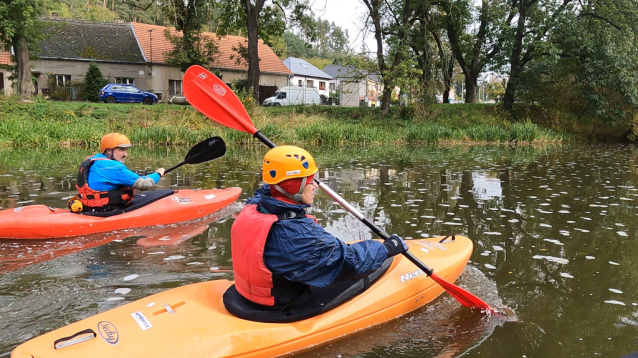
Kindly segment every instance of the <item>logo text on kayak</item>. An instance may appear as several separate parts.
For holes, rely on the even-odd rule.
[[[181,198],[174,196],[172,197],[172,201],[176,202],[180,204],[185,204],[192,203],[192,202],[191,198]]]
[[[425,252],[429,252],[429,250],[439,249],[444,251],[447,250],[447,246],[446,248],[443,244],[437,242],[433,242],[427,241],[426,242],[414,241],[416,243],[424,247],[421,250]]]
[[[132,318],[135,320],[143,331],[152,328],[152,324],[150,322],[146,317],[141,311],[138,311],[134,313],[131,313]]]
[[[405,273],[405,274],[400,276],[401,282],[401,283],[405,283],[405,282],[410,280],[424,273],[421,269],[417,269],[416,271],[412,272]]]
[[[108,344],[114,345],[118,343],[119,339],[119,335],[117,330],[115,326],[111,323],[107,321],[102,321],[98,323],[97,328],[100,335]]]

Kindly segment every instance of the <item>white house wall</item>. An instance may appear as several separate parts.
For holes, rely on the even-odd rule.
[[[7,95],[13,94],[13,82],[7,78],[12,75],[12,72],[10,71],[6,68],[2,67],[1,69],[0,67],[0,73],[2,73],[3,81],[4,94]]]
[[[295,86],[300,87],[300,80],[301,82],[301,87],[307,85],[308,80],[313,80],[313,88],[320,94],[318,95],[323,95],[330,98],[329,84],[331,80],[323,78],[318,78],[306,76],[300,76],[294,75],[289,82],[289,86]],[[319,83],[320,81],[325,83],[325,89],[319,89]],[[310,88],[310,86],[307,87]]]
[[[360,104],[360,100],[365,94],[365,85],[363,81],[350,81],[338,80],[338,88],[340,91],[340,106],[349,107],[358,107]]]
[[[71,81],[78,81],[83,82],[89,67],[89,61],[63,60],[57,60],[41,59],[32,61],[32,72],[41,73],[37,79],[39,91],[48,88],[48,75],[71,75]],[[96,62],[103,75],[109,81],[114,81],[115,77],[129,78],[133,78],[137,87],[144,90],[148,90],[149,85],[145,68],[145,64],[128,64],[118,63]]]

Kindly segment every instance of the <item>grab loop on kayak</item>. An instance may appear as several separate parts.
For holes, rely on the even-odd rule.
[[[451,237],[450,243],[451,242],[455,241],[455,234],[450,234],[452,235],[448,235],[444,237],[444,238],[439,241],[439,243],[445,243],[447,239]]]
[[[78,332],[70,336],[61,338],[55,341],[54,342],[54,347],[57,351],[57,349],[63,348],[93,339],[97,336],[96,332],[89,328],[85,330]]]

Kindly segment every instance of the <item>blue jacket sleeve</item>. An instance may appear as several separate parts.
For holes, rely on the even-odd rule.
[[[91,168],[89,176],[89,186],[95,190],[112,190],[121,187],[131,187],[140,176],[134,172],[130,170],[123,164],[119,162],[110,160],[96,161]],[[151,178],[156,184],[159,180],[161,176],[157,173],[154,173],[147,176],[142,176],[142,178]]]
[[[387,251],[381,242],[369,240],[348,245],[334,237],[311,219],[302,220],[285,221],[274,224],[267,241],[264,256],[266,265],[271,272],[282,276],[291,281],[303,283],[315,287],[325,287],[337,280],[344,280],[357,277],[371,272],[377,269],[387,257]]]

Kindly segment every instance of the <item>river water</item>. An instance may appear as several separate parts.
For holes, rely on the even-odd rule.
[[[424,308],[396,320],[300,354],[304,357],[455,357],[634,357],[638,356],[638,294],[635,289],[638,278],[637,164],[638,152],[634,146],[561,146],[539,147],[474,146],[448,147],[356,147],[314,150],[322,179],[386,231],[408,239],[453,234],[469,236],[476,244],[468,268],[456,283],[495,306],[508,306],[516,311],[518,322],[507,322],[470,311],[445,294]],[[183,167],[163,179],[158,186],[186,188],[241,187],[244,191],[237,203],[211,217],[184,224],[41,242],[0,242],[0,357],[7,356],[16,345],[33,337],[103,311],[184,284],[217,279],[232,279],[229,236],[233,215],[260,184],[259,168],[265,150],[262,146],[230,147],[226,156],[211,163]],[[0,150],[0,207],[9,208],[37,203],[62,208],[73,191],[77,166],[90,151],[70,151]],[[332,234],[347,240],[372,238],[371,232],[326,195],[318,193],[312,212]],[[132,148],[127,166],[141,173],[179,163],[189,148],[155,149]]]

